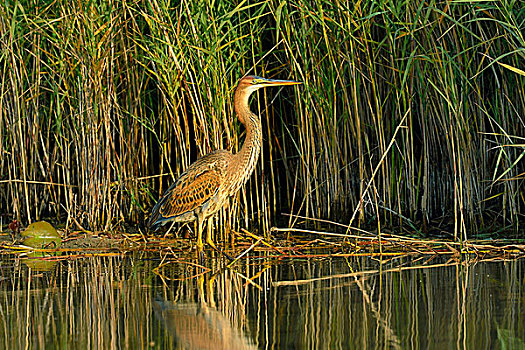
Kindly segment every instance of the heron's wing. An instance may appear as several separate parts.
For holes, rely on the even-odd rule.
[[[221,150],[209,154],[193,163],[164,194],[153,209],[149,222],[149,226],[154,229],[159,225],[168,221],[174,220],[186,213],[194,211],[211,199],[218,192],[223,180],[226,167],[231,153]],[[189,221],[187,219],[179,221]]]
[[[221,183],[221,173],[216,169],[187,169],[194,171],[189,171],[183,174],[169,190],[164,195],[165,199],[163,204],[159,211],[164,218],[172,218],[196,209],[201,206],[215,194],[219,188]]]

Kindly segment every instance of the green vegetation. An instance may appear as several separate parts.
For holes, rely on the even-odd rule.
[[[330,219],[356,226],[367,223],[425,230],[435,219],[460,238],[472,231],[517,228],[524,219],[525,55],[525,10],[519,1],[380,1],[350,2],[318,0],[276,1],[173,1],[75,2],[59,0],[4,3],[0,8],[0,214],[7,213],[25,221],[55,216],[69,227],[108,230],[124,222],[142,223],[162,190],[199,156],[218,148],[237,150],[244,135],[233,113],[232,94],[236,81],[246,73],[273,78],[302,80],[306,85],[298,89],[261,92],[251,106],[262,115],[265,143],[260,163],[246,188],[220,217],[229,226],[255,224],[266,230],[285,212]]]

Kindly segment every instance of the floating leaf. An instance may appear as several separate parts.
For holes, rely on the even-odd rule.
[[[24,237],[23,244],[26,246],[34,248],[57,248],[61,243],[61,237],[53,226],[47,222],[42,221],[31,224],[20,234]]]

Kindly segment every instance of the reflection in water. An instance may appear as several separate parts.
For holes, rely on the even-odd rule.
[[[242,332],[234,328],[224,314],[204,304],[190,303],[177,303],[162,301],[158,301],[154,303],[155,314],[159,316],[167,332],[175,338],[176,344],[185,349],[189,348],[206,349],[256,349],[256,347],[244,336]]]
[[[362,271],[376,270],[368,267],[357,269],[356,260],[349,262],[347,271],[358,270],[341,275],[337,278],[327,278],[315,279],[309,283],[298,283],[297,278],[279,276],[273,280],[289,279],[290,283],[276,282],[277,288],[268,299],[279,300],[287,306],[284,315],[276,314],[276,320],[282,317],[297,320],[294,327],[280,329],[281,337],[286,336],[285,345],[301,348],[335,347],[342,348],[350,344],[358,348],[380,347],[389,348],[494,348],[502,345],[507,340],[497,337],[497,328],[508,329],[513,336],[523,337],[525,329],[525,292],[523,288],[523,262],[469,264],[457,262],[445,264],[431,263],[425,264],[426,268],[413,268],[422,263],[411,265],[406,260],[382,264],[383,268],[376,274],[367,274]],[[341,273],[342,262],[328,261],[324,264],[308,263],[294,269],[294,276],[333,276]],[[403,268],[388,269],[397,265]]]
[[[38,252],[30,252],[26,254],[19,254],[25,258],[21,259],[23,263],[34,271],[54,271],[56,264],[57,266],[58,260],[55,258],[61,254],[61,252],[57,252],[53,254],[49,254],[44,252],[36,251]]]
[[[210,272],[203,274],[190,258],[174,257],[164,260],[158,255],[135,254],[127,256],[96,257],[59,261],[53,271],[43,272],[33,270],[13,256],[2,256],[0,262],[0,348],[153,348],[240,349],[263,348],[269,349],[292,348],[302,349],[335,348],[522,348],[525,338],[525,307],[524,264],[521,260],[508,262],[423,261],[413,258],[399,258],[381,262],[366,258],[289,261],[273,265],[261,257],[251,256],[231,269],[220,269],[219,262],[211,260]]]
[[[204,290],[205,275],[200,275],[197,279],[197,290],[199,294],[198,302],[177,302],[162,300],[155,300],[154,305],[155,313],[162,322],[169,334],[173,336],[178,346],[185,349],[213,349],[217,350],[228,349],[257,349],[238,327],[237,329],[226,316],[215,308],[215,301],[213,292],[216,275],[212,275],[208,282],[208,293],[207,296]],[[234,283],[230,279],[229,283]],[[229,273],[225,273],[225,277]]]

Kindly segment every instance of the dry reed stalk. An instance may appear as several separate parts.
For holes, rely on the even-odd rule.
[[[233,112],[231,97],[236,81],[245,73],[301,80],[306,84],[301,92],[260,93],[251,107],[262,116],[265,146],[254,176],[217,220],[218,236],[226,240],[234,229],[255,225],[266,231],[278,220],[280,210],[326,220],[350,215],[358,227],[401,226],[423,231],[434,219],[444,217],[458,240],[466,240],[473,229],[499,230],[499,226],[519,230],[525,200],[520,191],[524,178],[523,152],[525,96],[522,13],[507,2],[465,2],[450,4],[413,2],[402,5],[301,0],[290,4],[272,0],[260,3],[222,2],[205,14],[197,1],[169,4],[157,1],[88,3],[73,7],[61,0],[48,7],[22,1],[16,6],[4,5],[0,9],[0,66],[0,213],[27,222],[50,216],[67,226],[91,230],[114,230],[124,223],[141,224],[158,195],[196,158],[220,147],[236,151],[244,136]],[[290,226],[298,220],[290,216]]]

